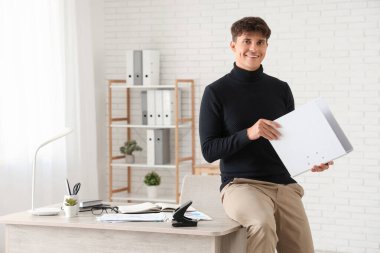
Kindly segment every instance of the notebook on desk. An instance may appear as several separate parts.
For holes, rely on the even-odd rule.
[[[127,214],[150,213],[161,212],[172,212],[177,208],[180,206],[178,204],[168,203],[157,203],[145,202],[143,203],[138,204],[120,205],[118,206],[119,210],[120,213]],[[195,211],[194,207],[189,207],[188,211]]]
[[[318,98],[275,120],[282,126],[279,129],[281,136],[278,140],[269,141],[272,145],[289,172],[292,177],[294,177],[310,170],[314,165],[318,165],[338,158],[347,154],[353,150],[352,146],[330,110],[326,102],[322,98]]]

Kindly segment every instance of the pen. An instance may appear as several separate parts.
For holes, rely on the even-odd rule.
[[[66,180],[67,188],[69,196],[70,195],[72,195],[71,192],[69,182],[67,178]]]

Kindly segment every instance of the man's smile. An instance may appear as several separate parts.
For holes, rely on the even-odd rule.
[[[244,55],[250,58],[259,58],[259,55],[255,55],[248,54]]]

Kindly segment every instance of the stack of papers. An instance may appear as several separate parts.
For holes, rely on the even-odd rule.
[[[141,221],[158,222],[171,221],[174,211],[181,205],[170,203],[159,203],[143,202],[145,203],[118,206],[119,210],[119,214],[104,214],[96,219],[99,221],[115,223],[116,222],[130,222]],[[211,217],[199,211],[197,211],[191,206],[186,210],[185,216],[192,219],[201,220],[212,220]]]
[[[143,214],[103,214],[102,216],[98,217],[97,218],[98,221],[109,222],[123,222],[144,221],[151,221],[160,222],[167,221],[168,217],[163,213],[147,213]]]
[[[118,222],[158,222],[171,221],[172,219],[173,214],[171,213],[164,213],[160,212],[162,213],[151,213],[129,214],[103,214],[102,216],[98,217],[97,218],[98,221],[115,223]],[[213,219],[209,216],[199,211],[193,211],[191,212],[187,212],[186,211],[185,216],[189,218],[198,220],[209,221]]]
[[[102,216],[98,217],[97,218],[98,221],[114,223],[119,222],[166,222],[171,221],[173,217],[173,213],[167,213],[161,212],[159,213],[142,213],[120,214],[122,213],[116,214],[103,214]],[[205,221],[209,221],[213,219],[209,216],[199,211],[191,211],[184,213],[186,217],[200,221],[201,220]]]
[[[180,206],[178,204],[168,203],[159,203],[143,202],[145,203],[129,205],[118,206],[119,210],[120,213],[127,214],[132,214],[149,213],[168,212],[172,212]],[[195,209],[194,208],[190,206],[187,210],[188,211],[195,211]]]

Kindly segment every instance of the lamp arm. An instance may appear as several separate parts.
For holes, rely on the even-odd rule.
[[[38,151],[44,146],[54,141],[67,135],[73,131],[73,129],[69,128],[67,128],[63,130],[63,131],[44,142],[38,146],[34,154],[33,164],[32,175],[32,210],[34,210],[34,200],[35,182],[35,174],[37,157]]]

